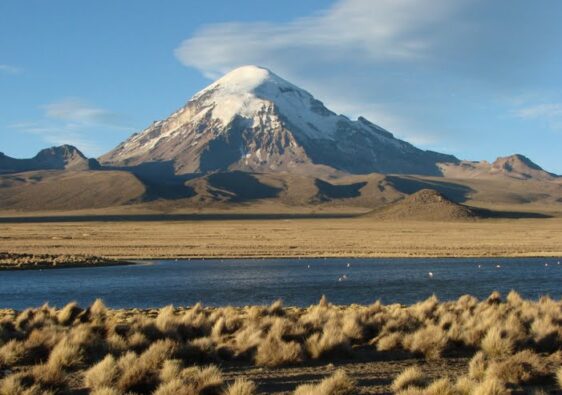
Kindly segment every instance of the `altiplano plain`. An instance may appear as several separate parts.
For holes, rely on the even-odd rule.
[[[562,395],[562,1],[470,0],[149,1],[0,0],[0,395]]]
[[[255,220],[121,222],[31,223],[0,223],[0,250],[17,253],[93,255],[119,259],[161,259],[165,258],[304,257],[473,257],[562,256],[562,218],[506,220],[487,220],[472,222],[425,222],[421,221],[381,222],[366,218]]]

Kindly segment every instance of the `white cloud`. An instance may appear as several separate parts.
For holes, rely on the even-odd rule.
[[[54,119],[71,122],[76,122],[84,124],[102,124],[117,127],[123,126],[124,120],[121,115],[89,104],[78,98],[68,98],[55,102],[41,106],[45,112],[45,116]]]
[[[553,118],[562,117],[562,103],[544,103],[521,108],[515,111],[516,115],[520,118],[526,119],[549,118]]]
[[[48,144],[56,146],[67,144],[73,145],[89,156],[98,156],[103,154],[103,149],[85,134],[81,126],[74,124],[59,125],[55,124],[48,124],[44,122],[23,122],[10,125],[11,128],[18,130],[22,132],[35,135],[39,137]]]
[[[132,128],[128,127],[126,120],[122,115],[91,105],[79,98],[68,98],[50,103],[39,107],[43,112],[42,118],[38,120],[22,122],[10,125],[13,129],[38,136],[47,143],[55,145],[70,144],[75,146],[88,155],[93,156],[98,156],[104,153],[103,148],[98,145],[96,136],[105,131],[126,130],[132,132]]]
[[[476,124],[474,120],[495,110],[499,113],[507,109],[498,105],[497,98],[531,90],[552,89],[552,85],[541,87],[538,78],[546,65],[557,64],[562,46],[559,36],[558,5],[553,3],[543,7],[532,7],[524,0],[489,2],[477,0],[338,0],[330,8],[310,16],[286,22],[223,23],[207,25],[185,40],[176,48],[175,55],[183,65],[200,70],[207,78],[214,79],[239,65],[254,64],[268,67],[282,77],[308,90],[334,111],[356,116],[362,115],[399,136],[428,148],[438,149],[437,143],[453,149],[467,150],[467,133],[485,135]],[[517,103],[508,108],[518,108]]]
[[[347,60],[352,62],[407,61],[423,59],[442,36],[439,34],[440,26],[469,0],[429,0],[340,0],[331,9],[307,18],[300,18],[286,24],[262,23],[229,23],[210,25],[183,42],[175,51],[177,57],[184,65],[196,67],[212,79],[239,65],[252,63],[273,66],[277,69],[286,69],[287,64],[310,60],[314,62]],[[295,52],[304,56],[292,57]]]
[[[4,64],[0,64],[0,73],[12,74],[20,74],[22,71],[22,69],[18,67],[12,65]]]
[[[519,108],[514,111],[514,115],[519,118],[527,120],[535,120],[545,122],[551,130],[562,130],[562,103],[541,103],[539,104],[535,104],[529,105]]]
[[[411,89],[411,70],[405,70],[403,65],[426,65],[434,62],[435,56],[446,40],[465,28],[465,24],[450,22],[463,7],[479,0],[376,0],[340,0],[329,9],[309,17],[297,19],[288,23],[228,23],[209,25],[181,43],[174,53],[183,65],[198,69],[211,80],[240,65],[255,64],[267,67],[285,78],[307,89],[333,110],[354,117],[361,115],[413,143],[428,146],[436,142],[438,133],[422,131],[426,128],[406,113],[406,104],[396,102],[399,94],[407,101],[420,90]]]

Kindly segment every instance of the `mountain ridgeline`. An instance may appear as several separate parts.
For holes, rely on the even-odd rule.
[[[134,135],[99,160],[104,164],[114,166],[133,166],[148,162],[171,161],[178,174],[239,170],[253,172],[273,172],[286,171],[302,173],[312,173],[330,170],[353,174],[384,173],[442,175],[437,163],[459,163],[455,157],[434,152],[421,150],[406,142],[396,138],[389,132],[361,117],[356,122],[331,111],[309,93],[286,81],[265,68],[246,66],[234,70],[198,93],[183,107],[164,120],[156,122],[140,133]]]
[[[138,204],[168,211],[185,208],[200,208],[215,205],[266,201],[280,208],[316,205],[372,208],[385,206],[424,189],[432,189],[442,194],[432,200],[433,211],[422,218],[440,218],[436,213],[445,213],[452,218],[473,218],[472,214],[463,204],[473,200],[480,205],[503,204],[507,207],[520,204],[559,205],[562,201],[562,178],[544,170],[522,154],[502,157],[493,162],[460,160],[453,156],[420,149],[395,137],[388,131],[362,117],[355,120],[336,114],[309,93],[262,67],[244,66],[230,72],[195,95],[181,108],[166,119],[155,122],[98,159],[89,159],[75,147],[68,145],[44,149],[31,159],[15,159],[0,153],[0,210],[60,210],[98,208]],[[418,198],[376,213],[378,219],[409,216],[421,206],[430,206],[429,200]]]
[[[13,173],[38,170],[92,170],[99,169],[100,165],[96,159],[89,159],[85,157],[83,153],[75,147],[70,145],[61,145],[63,146],[53,147],[41,150],[35,157],[27,159],[20,159],[12,158],[0,152],[0,173]]]

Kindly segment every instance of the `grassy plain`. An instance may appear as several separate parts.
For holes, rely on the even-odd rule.
[[[460,394],[557,393],[557,380],[562,381],[562,304],[544,297],[540,302],[524,301],[513,293],[503,300],[496,295],[482,302],[467,296],[456,301],[441,303],[432,298],[412,306],[334,306],[325,301],[306,309],[286,308],[278,303],[268,307],[224,308],[166,308],[158,310],[108,310],[99,302],[84,310],[72,304],[58,311],[48,306],[24,311],[0,310],[0,395],[66,393],[75,394],[120,395],[126,393],[248,395],[264,393],[307,395],[341,395],[391,393],[414,394]],[[285,218],[262,216],[257,219],[157,217],[46,219],[3,219],[0,223],[0,251],[24,254],[44,254],[69,256],[90,255],[118,259],[274,257],[411,257],[562,256],[562,218],[493,219],[458,222],[382,221],[367,217],[343,218]]]
[[[279,219],[191,220],[52,222],[22,223],[0,223],[0,251],[15,253],[37,254],[90,255],[121,259],[191,258],[282,257],[482,257],[491,256],[516,257],[533,256],[556,257],[562,256],[562,218],[530,219],[495,219],[464,222],[377,221],[367,217],[349,218]]]
[[[269,306],[206,308],[198,304],[190,308],[167,307],[154,310],[108,310],[100,300],[85,310],[72,303],[59,310],[48,306],[22,311],[0,310],[0,394],[64,394],[247,395],[266,393],[305,395],[342,395],[388,393],[440,395],[484,395],[516,393],[546,393],[560,389],[557,377],[562,375],[562,302],[546,298],[536,301],[525,300],[512,291],[504,300],[496,293],[481,301],[466,295],[454,301],[440,303],[434,296],[411,306],[373,304],[367,305],[334,306],[325,299],[307,308],[285,308],[279,300]]]

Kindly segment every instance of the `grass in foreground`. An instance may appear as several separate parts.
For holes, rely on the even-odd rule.
[[[410,306],[373,304],[368,306],[334,306],[324,298],[319,303],[308,308],[285,308],[280,301],[267,306],[207,308],[197,305],[190,308],[165,307],[159,310],[109,310],[99,300],[85,310],[72,303],[59,310],[48,306],[22,311],[4,310],[0,312],[0,394],[94,393],[98,394],[210,394],[247,395],[259,393],[259,385],[246,380],[226,381],[219,367],[231,364],[250,364],[272,369],[287,365],[305,365],[317,360],[334,362],[368,352],[373,358],[398,359],[413,355],[432,360],[462,355],[472,359],[466,373],[457,378],[445,376],[431,382],[419,367],[410,367],[395,379],[389,390],[404,394],[504,394],[510,391],[535,389],[554,390],[562,380],[562,302],[545,297],[537,301],[524,300],[512,291],[504,301],[497,292],[482,302],[471,296],[464,296],[455,301],[441,303],[434,297]],[[293,390],[296,395],[355,394],[361,391],[352,377],[338,370],[333,376],[314,384],[306,383]]]

